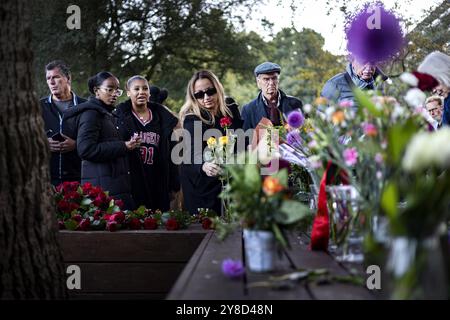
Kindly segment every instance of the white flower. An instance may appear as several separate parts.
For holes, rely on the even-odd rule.
[[[413,87],[417,87],[418,83],[419,83],[419,79],[413,74],[408,72],[403,72],[405,73],[401,74],[400,78],[403,82],[408,84],[409,85]]]
[[[396,122],[397,119],[402,117],[405,113],[406,111],[404,107],[399,104],[395,104],[393,111],[391,115],[391,120],[392,122]]]
[[[427,132],[420,132],[413,137],[408,145],[404,156],[402,160],[402,167],[407,171],[418,171],[433,167],[444,169],[450,167],[450,144],[448,143],[450,140],[450,128],[445,127],[431,133]]]
[[[305,113],[310,113],[312,111],[312,107],[311,104],[305,104],[303,107],[304,114]]]
[[[322,163],[319,156],[315,155],[314,155],[310,157],[309,156],[308,160],[312,169],[317,169],[322,167]]]
[[[325,109],[326,119],[328,119],[330,121],[332,116],[335,111],[336,111],[334,107],[329,107]]]
[[[409,90],[404,98],[410,107],[415,107],[422,106],[426,100],[426,96],[424,92],[417,88],[413,88]]]

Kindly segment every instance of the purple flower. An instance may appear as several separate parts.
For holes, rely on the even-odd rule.
[[[286,137],[287,143],[291,146],[295,148],[296,147],[301,147],[303,143],[302,139],[300,135],[297,131],[292,131],[288,133]]]
[[[241,261],[239,260],[238,260],[227,259],[222,262],[222,271],[224,275],[230,278],[236,278],[241,276],[244,272],[244,268]]]
[[[386,10],[380,2],[375,4],[366,4],[362,11],[358,12],[350,18],[346,28],[347,45],[347,49],[357,61],[363,63],[368,62],[377,63],[388,60],[397,54],[403,47],[406,43],[400,23],[400,19],[396,17],[393,13]]]
[[[357,163],[358,153],[356,149],[357,148],[348,148],[344,150],[343,154],[344,160],[347,166],[352,166],[356,164]]]
[[[287,121],[290,127],[294,128],[298,128],[303,125],[304,121],[304,117],[301,111],[297,110],[295,111],[291,111],[293,112],[289,113]]]

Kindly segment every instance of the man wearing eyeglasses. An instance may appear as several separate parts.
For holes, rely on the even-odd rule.
[[[78,97],[71,89],[71,75],[70,70],[66,63],[60,60],[49,62],[45,68],[47,85],[50,91],[50,95],[41,99],[40,102],[47,136],[51,153],[50,165],[51,179],[52,184],[56,186],[61,183],[67,181],[80,181],[81,169],[81,161],[76,151],[76,142],[72,137],[76,136],[63,127],[63,115],[68,110],[87,100]]]
[[[281,68],[278,64],[271,62],[264,62],[256,67],[254,71],[257,85],[260,91],[257,97],[249,103],[243,106],[241,114],[244,122],[243,127],[244,130],[257,128],[256,127],[262,118],[268,118],[274,126],[282,125],[287,114],[296,109],[302,109],[302,104],[301,100],[295,97],[289,96],[279,89],[279,85]]]

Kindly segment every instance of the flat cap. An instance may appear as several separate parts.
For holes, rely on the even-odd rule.
[[[278,64],[270,62],[264,62],[256,67],[254,71],[255,76],[257,76],[260,74],[267,74],[275,72],[279,73],[281,72],[281,68]]]

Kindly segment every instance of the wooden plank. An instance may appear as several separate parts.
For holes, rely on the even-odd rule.
[[[214,233],[210,233],[205,236],[200,244],[185,267],[181,274],[178,278],[175,284],[172,288],[166,300],[179,300],[186,288],[188,282],[189,282],[192,275],[195,271],[195,269],[201,258],[205,249]]]
[[[247,278],[248,298],[254,300],[311,300],[311,297],[305,287],[301,285],[298,285],[293,288],[280,290],[281,289],[274,289],[267,287],[252,287],[252,284],[259,282],[267,282],[270,276],[278,276],[296,271],[295,270],[285,255],[281,252],[281,256],[278,257],[275,264],[275,270],[267,273],[260,273],[252,272],[247,270]]]
[[[298,268],[310,269],[325,268],[329,270],[330,274],[342,276],[343,275],[349,275],[348,269],[336,261],[332,256],[327,253],[319,251],[311,251],[309,248],[309,240],[302,235],[291,235],[290,239],[292,247],[292,251],[289,251],[289,255]],[[374,299],[375,297],[367,288],[352,284],[336,283],[322,285],[310,284],[309,289],[311,294],[314,299],[348,299],[352,300],[359,299]],[[362,270],[360,265],[355,265],[357,271]]]
[[[195,255],[195,257],[189,261],[188,266],[180,278],[181,282],[176,284],[167,299],[188,300],[232,300],[249,299],[244,294],[244,285],[243,278],[232,280],[223,275],[221,268],[221,264],[224,259],[230,258],[235,260],[242,259],[242,239],[241,232],[235,232],[224,241],[220,242],[215,235],[211,236],[205,246],[201,253]]]
[[[205,235],[208,231],[201,229],[201,226],[196,226],[186,230],[171,231],[163,230],[147,230],[108,232],[106,231],[60,231],[58,237],[62,248],[63,256],[65,262],[87,262],[126,261],[131,262],[135,261],[144,262],[185,262],[189,260],[192,254],[196,249]]]
[[[81,290],[69,290],[69,294],[104,293],[152,293],[167,293],[175,282],[185,265],[184,263],[77,263],[81,270]]]

